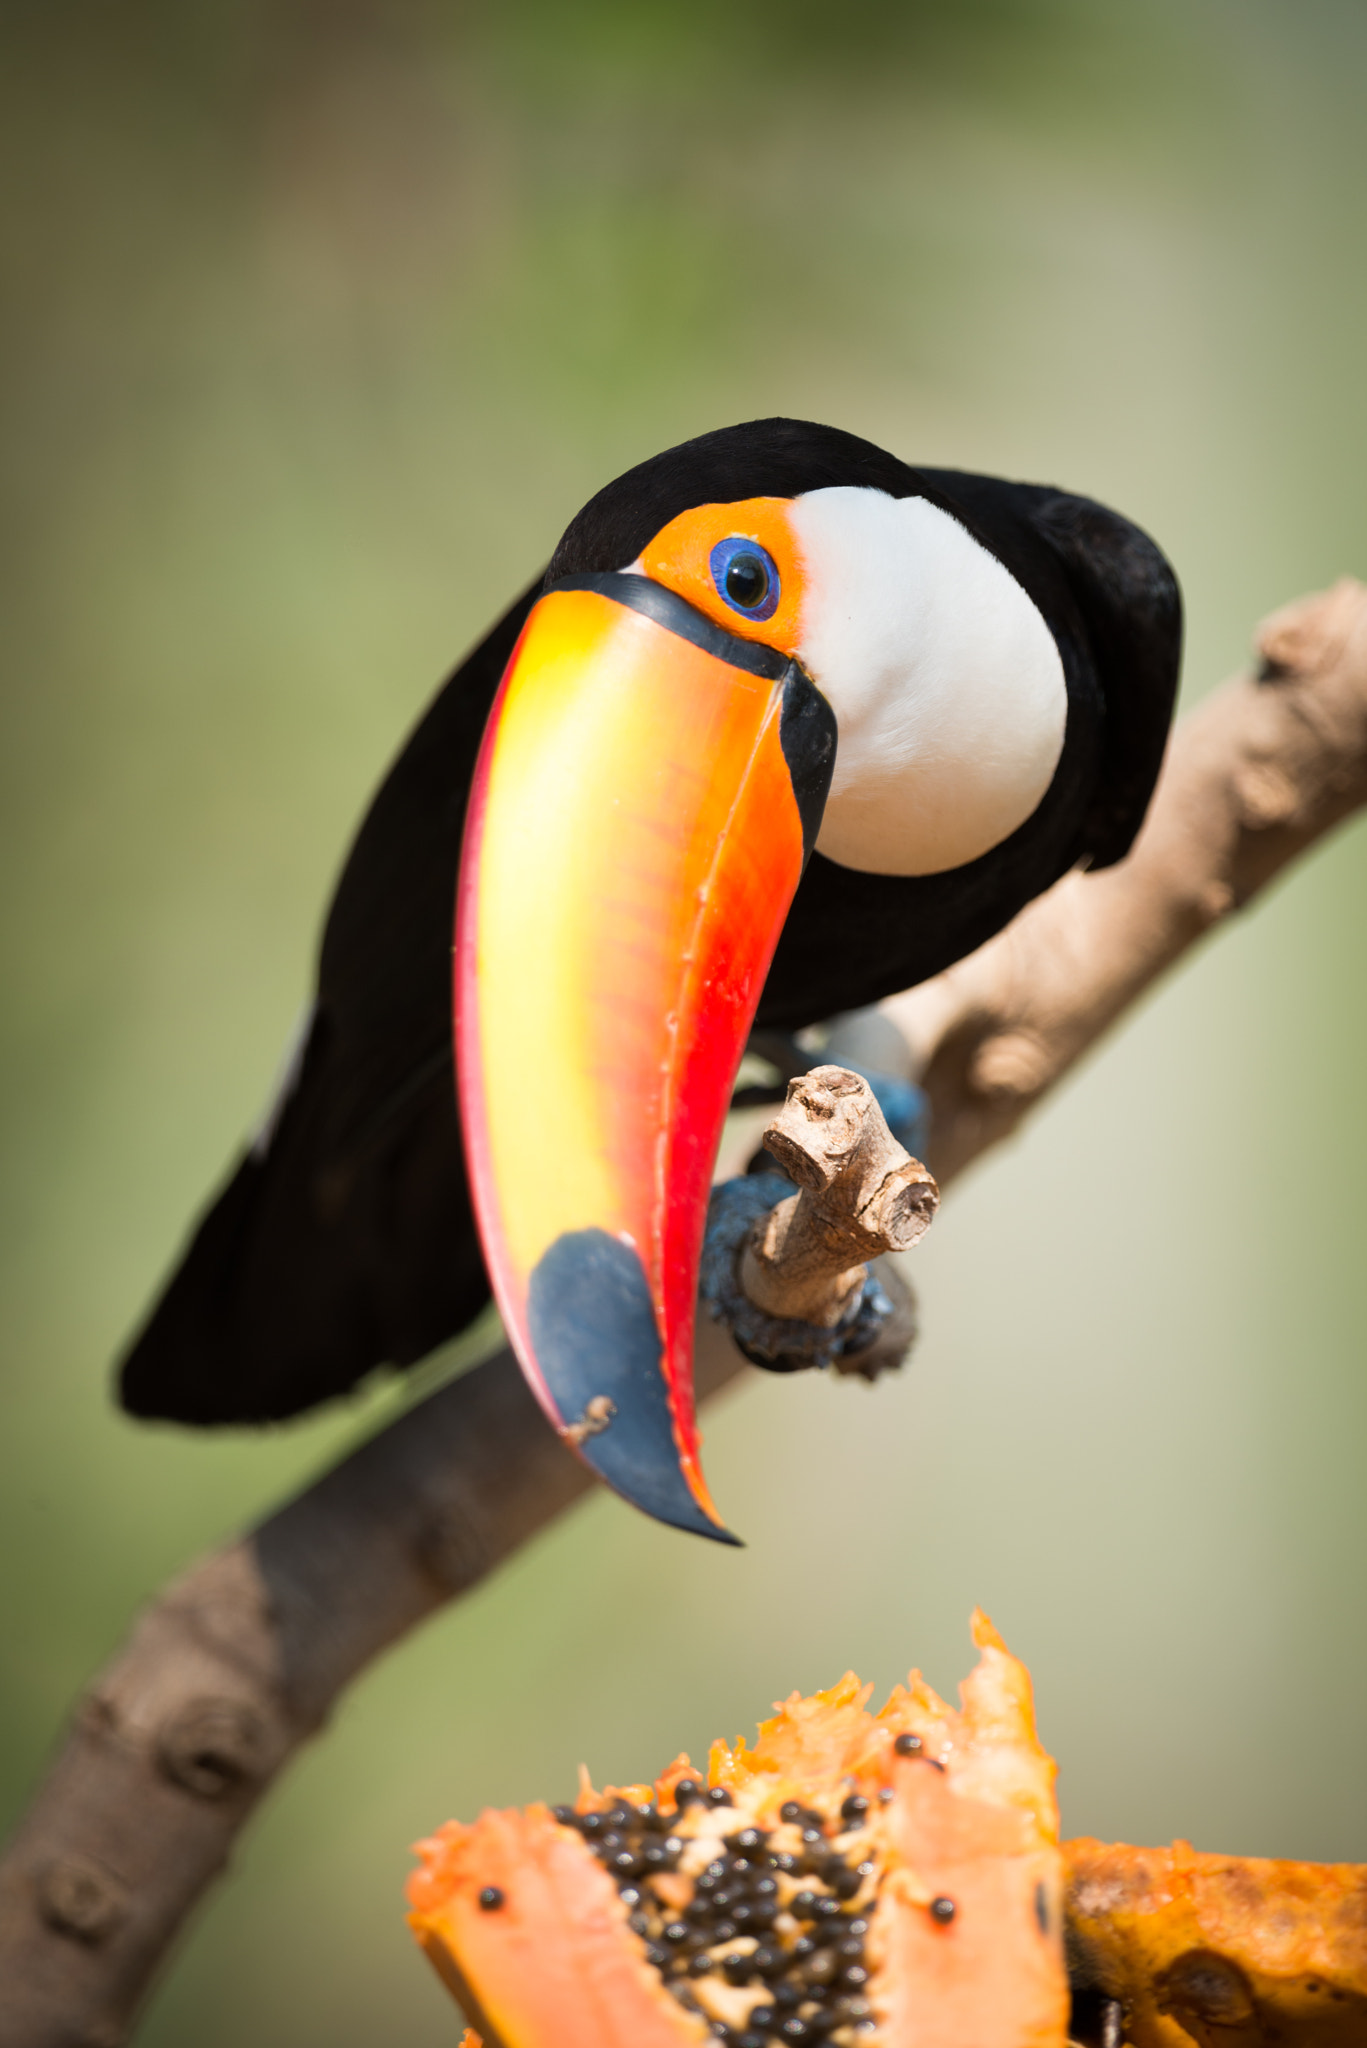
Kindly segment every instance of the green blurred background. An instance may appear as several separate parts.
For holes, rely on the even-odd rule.
[[[395,1386],[270,1436],[204,1439],[122,1421],[108,1397],[109,1360],[262,1100],[306,985],[319,914],[351,826],[392,750],[445,669],[530,575],[585,496],[626,465],[705,427],[774,411],[834,421],[916,459],[1057,481],[1116,502],[1164,542],[1187,588],[1191,695],[1239,665],[1260,614],[1367,561],[1366,12],[1358,0],[962,0],[644,4],[390,0],[8,0],[0,17],[3,484],[3,1371],[0,1400],[0,1821],[18,1812],[73,1695],[157,1584],[394,1412]],[[687,1542],[597,1498],[370,1675],[270,1804],[159,1989],[141,2039],[209,2048],[452,2042],[456,2014],[409,1946],[399,1901],[410,1839],[453,1812],[569,1791],[580,1758],[600,1776],[634,1776],[852,1665],[885,1687],[914,1660],[950,1689],[969,1663],[968,1610],[981,1601],[1032,1666],[1070,1831],[1322,1858],[1367,1858],[1364,1400],[1367,827],[1353,826],[1185,969],[1003,1154],[956,1192],[916,1264],[927,1335],[900,1386],[751,1382],[709,1416],[708,1471],[744,1553]]]

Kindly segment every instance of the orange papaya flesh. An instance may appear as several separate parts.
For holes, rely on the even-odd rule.
[[[1089,2047],[1104,2040],[1104,2006],[1118,2003],[1125,2044],[1137,2048],[1259,2048],[1275,2042],[1290,2048],[1363,2048],[1367,2041],[1367,1867],[1200,1854],[1182,1841],[1160,1850],[1079,1839],[1063,1845],[1067,1868],[1067,1944],[1075,1992],[1073,2035]]]
[[[1062,1940],[1062,1877],[1052,1767],[1035,1734],[1029,1678],[981,1615],[974,1618],[980,1661],[954,1710],[915,1675],[876,1716],[852,1673],[827,1692],[783,1702],[750,1745],[715,1743],[704,1775],[681,1756],[652,1784],[594,1790],[586,1781],[574,1806],[483,1814],[473,1825],[450,1823],[418,1848],[423,1863],[409,1884],[412,1926],[487,2048],[681,2048],[685,2042],[746,2048],[805,2042],[840,2048],[1065,2048],[1069,2004]]]

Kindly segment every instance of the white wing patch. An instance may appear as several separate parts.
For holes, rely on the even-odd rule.
[[[922,498],[895,499],[866,487],[832,487],[797,497],[789,514],[805,560],[801,657],[831,704],[839,731],[833,783],[816,845],[825,856],[854,869],[900,875],[927,875],[960,866],[1002,842],[1031,815],[1048,789],[1062,751],[1067,706],[1066,685],[1057,645],[1039,610],[1006,568],[947,513]]]

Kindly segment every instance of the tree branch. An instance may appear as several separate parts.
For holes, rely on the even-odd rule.
[[[154,1602],[80,1705],[59,1757],[0,1863],[0,2048],[113,2048],[126,2037],[156,1969],[189,1910],[224,1866],[238,1830],[295,1750],[317,1730],[347,1682],[394,1639],[474,1584],[587,1490],[591,1477],[547,1426],[506,1351],[415,1407],[251,1533],[194,1567]],[[1169,963],[1367,797],[1367,588],[1346,581],[1277,615],[1261,632],[1265,679],[1230,684],[1181,725],[1145,829],[1129,861],[1098,876],[1069,876],[973,958],[887,1007],[911,1048],[934,1106],[934,1168],[942,1183],[1005,1135]],[[714,1392],[742,1369],[736,1349],[703,1317],[696,1364],[700,1396]]]
[[[1179,725],[1147,820],[1131,855],[1115,869],[1066,877],[994,940],[935,980],[882,1006],[903,1034],[932,1106],[933,1169],[942,1184],[1003,1138],[1156,978],[1214,925],[1243,906],[1291,860],[1367,801],[1367,587],[1347,577],[1323,594],[1299,600],[1271,616],[1259,630],[1260,674],[1224,685]]]

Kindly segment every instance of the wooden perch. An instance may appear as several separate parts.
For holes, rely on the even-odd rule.
[[[904,1363],[917,1331],[915,1298],[894,1266],[872,1274],[869,1263],[888,1251],[909,1249],[930,1226],[939,1191],[926,1169],[893,1138],[871,1085],[855,1071],[827,1065],[790,1078],[786,1102],[763,1134],[763,1144],[787,1177],[761,1172],[727,1179],[714,1189],[709,1208],[700,1275],[699,1309],[718,1323],[748,1360],[776,1372],[823,1368],[872,1380]]]
[[[777,1205],[756,1225],[741,1262],[740,1282],[748,1298],[767,1313],[833,1328],[846,1312],[852,1295],[864,1284],[866,1262],[886,1252],[907,1250],[925,1234],[938,1207],[939,1190],[926,1168],[893,1139],[867,1081],[840,1066],[823,1065],[789,1083],[787,1102],[764,1132],[763,1144],[800,1191]]]
[[[319,1728],[342,1689],[368,1661],[445,1601],[465,1591],[587,1490],[591,1477],[549,1428],[505,1351],[404,1415],[257,1529],[193,1568],[154,1602],[79,1707],[59,1756],[0,1864],[0,2048],[117,2048],[181,1922],[225,1864],[238,1830],[295,1750]],[[1139,846],[1119,869],[1066,879],[977,955],[890,1007],[920,1062],[933,1105],[935,1170],[943,1182],[1002,1137],[1166,966],[1367,797],[1367,590],[1349,581],[1280,613],[1262,630],[1263,678],[1232,683],[1181,725]],[[742,1369],[736,1349],[703,1320],[696,1367],[700,1395],[714,1391]]]

